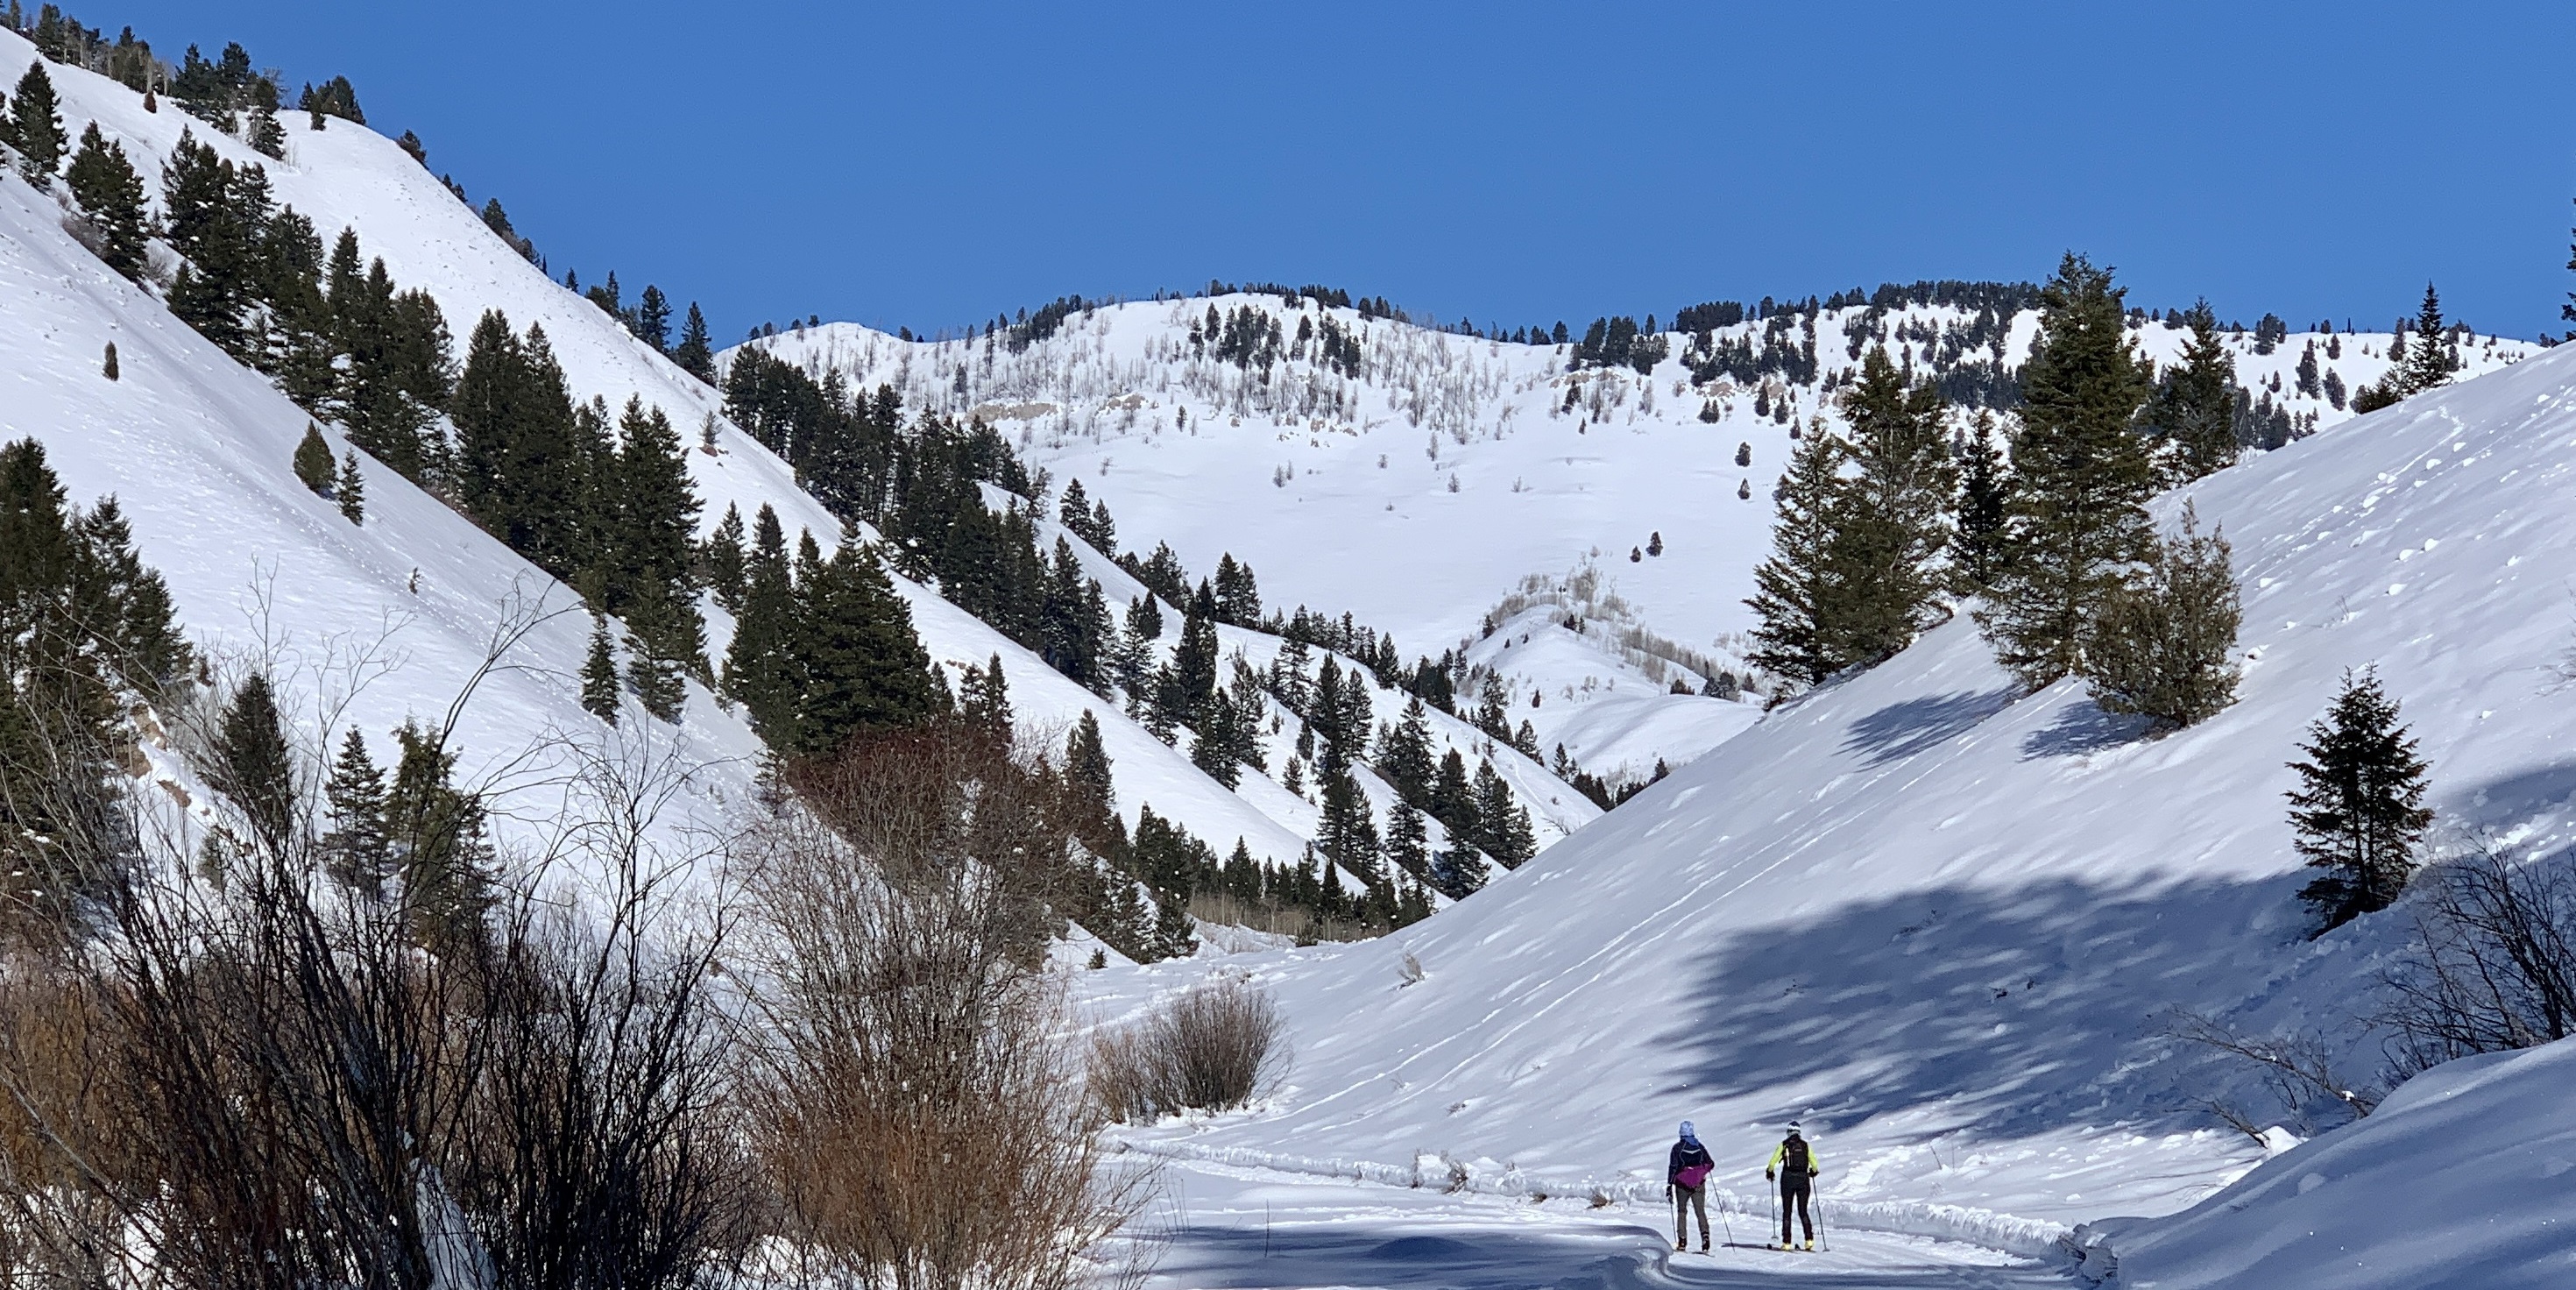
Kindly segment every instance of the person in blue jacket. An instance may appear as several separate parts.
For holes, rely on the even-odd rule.
[[[1679,1138],[1670,1150],[1668,1166],[1667,1195],[1675,1204],[1676,1252],[1687,1250],[1688,1216],[1696,1210],[1702,1253],[1709,1253],[1711,1240],[1705,1193],[1707,1176],[1713,1168],[1713,1158],[1696,1137],[1693,1124],[1688,1120],[1680,1123]]]

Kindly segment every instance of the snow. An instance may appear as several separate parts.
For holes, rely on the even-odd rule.
[[[2260,1027],[2317,1027],[2367,1072],[2377,1057],[2353,1022],[2408,915],[2399,908],[2310,942],[2283,803],[2288,759],[2348,667],[2376,666],[2423,742],[2446,839],[2481,830],[2540,852],[2568,842],[2576,793],[2557,672],[2571,641],[2564,599],[2576,579],[2576,513],[2566,503],[2576,442],[2576,353],[2552,352],[2409,401],[2237,466],[2159,504],[2168,516],[2187,499],[2231,538],[2246,600],[2246,672],[2238,703],[2206,724],[2152,743],[2092,708],[2076,682],[2019,695],[1964,618],[1944,625],[1890,663],[1780,709],[1457,909],[1380,942],[1230,959],[1274,989],[1290,1021],[1296,1064],[1264,1113],[1140,1131],[1172,1151],[1355,1162],[1401,1173],[1424,1155],[1486,1162],[1557,1195],[1657,1182],[1673,1121],[1692,1117],[1721,1159],[1717,1186],[1751,1196],[1778,1125],[1795,1116],[1817,1129],[1831,1205],[1959,1206],[2046,1225],[2183,1211],[2263,1162],[2265,1149],[2189,1110],[2200,1098],[2244,1095],[2248,1081],[2160,1037],[2169,1008],[2188,1007]],[[1185,980],[1191,965],[1159,965],[1091,984],[1130,1007]],[[2522,1205],[2502,1180],[2480,1186],[2478,1203]]]

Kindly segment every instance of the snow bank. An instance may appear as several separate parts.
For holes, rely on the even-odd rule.
[[[2369,1118],[2281,1154],[2184,1214],[2084,1233],[2087,1273],[2114,1286],[2177,1290],[2260,1285],[2272,1290],[2411,1290],[2454,1286],[2509,1290],[2576,1284],[2576,1096],[2576,1039],[2536,1049],[2462,1059],[2423,1073],[2400,1088]]]

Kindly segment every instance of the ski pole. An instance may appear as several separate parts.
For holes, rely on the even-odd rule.
[[[1722,1226],[1727,1236],[1727,1245],[1732,1248],[1735,1244],[1732,1236],[1731,1223],[1728,1219],[1726,1209],[1726,1204],[1729,1194],[1721,1190],[1718,1199],[1718,1208]]]
[[[1819,1246],[1823,1252],[1831,1252],[1829,1233],[1824,1218],[1824,1206],[1819,1198],[1812,1204]]]

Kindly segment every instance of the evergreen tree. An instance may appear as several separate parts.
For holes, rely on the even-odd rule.
[[[692,606],[676,601],[668,584],[650,579],[639,582],[627,610],[627,681],[647,713],[664,722],[679,722],[686,703],[685,671],[702,649],[699,621]]]
[[[1015,721],[1008,696],[1007,682],[998,653],[994,652],[985,666],[967,666],[959,687],[959,707],[962,720],[1005,741],[1011,737]]]
[[[593,626],[585,662],[581,671],[581,704],[593,715],[613,726],[618,722],[620,697],[618,668],[605,617],[594,611]]]
[[[1980,408],[1956,452],[1961,467],[1954,540],[1954,590],[1962,594],[1980,594],[1992,583],[2003,557],[2002,545],[2012,480],[1997,444],[1992,414]]]
[[[1329,750],[1317,765],[1316,778],[1322,812],[1315,838],[1316,849],[1327,859],[1374,885],[1380,880],[1379,855],[1381,843],[1368,799],[1355,778],[1348,760]]]
[[[798,607],[781,526],[773,509],[764,503],[755,517],[753,548],[747,557],[742,604],[726,661],[724,685],[728,697],[745,707],[754,730],[771,748],[785,751],[793,748],[796,708],[793,649]]]
[[[927,656],[914,632],[908,604],[896,594],[875,551],[845,540],[828,563],[817,563],[813,574],[799,581],[793,654],[799,711],[788,751],[812,755],[831,753],[853,734],[867,730],[913,725],[937,713],[939,706]]]
[[[208,768],[208,782],[227,796],[246,817],[257,840],[271,856],[285,856],[294,840],[298,797],[291,754],[269,680],[263,673],[254,672],[240,685],[224,711],[212,748],[213,762]]]
[[[1453,835],[1471,838],[1478,833],[1477,802],[1460,751],[1453,747],[1444,752],[1433,786],[1427,812]]]
[[[1831,651],[1852,663],[1870,665],[1896,654],[1942,614],[1935,598],[1945,578],[1940,562],[1949,543],[1951,501],[1959,483],[1943,430],[1947,407],[1934,385],[1907,381],[1879,346],[1866,356],[1859,382],[1842,396],[1851,434],[1846,454],[1854,469],[1841,487],[1831,558],[1838,608],[1829,618],[1835,638]]]
[[[2123,291],[2112,286],[2111,275],[2071,252],[2041,294],[2041,332],[2021,375],[2021,427],[2011,453],[2015,481],[2003,534],[2003,560],[1976,619],[2000,661],[2033,689],[2082,670],[2089,629],[2101,606],[2122,586],[2127,567],[2152,555],[2154,535],[2143,504],[2154,488],[2153,469],[2133,424],[2150,388],[2147,370],[2124,332]]]
[[[2299,893],[2328,931],[2364,913],[2386,908],[2401,892],[2415,868],[2414,851],[2434,813],[2423,805],[2428,766],[2417,753],[2418,742],[2399,721],[2399,704],[2386,693],[2374,672],[2347,673],[2326,715],[2310,727],[2303,760],[2290,763],[2302,782],[2289,795],[2298,850],[2309,865],[2325,871]]]
[[[2235,463],[2239,449],[2234,427],[2235,412],[2240,396],[2233,359],[2218,331],[2214,314],[2204,299],[2182,315],[2193,336],[2185,344],[2180,363],[2162,375],[2149,408],[2148,419],[2155,434],[2163,440],[2157,462],[2164,486],[2179,486]]]
[[[524,343],[512,333],[503,314],[489,310],[480,320],[469,343],[468,358],[453,397],[453,416],[459,430],[456,485],[466,511],[512,548],[560,578],[575,576],[582,514],[574,408],[541,327],[532,325]]]
[[[1211,589],[1203,583],[1196,594],[1188,597],[1181,634],[1169,669],[1156,700],[1162,716],[1177,725],[1196,724],[1217,685],[1219,643],[1215,628],[1216,605]]]
[[[1835,563],[1837,531],[1842,518],[1843,491],[1840,473],[1847,449],[1840,437],[1819,430],[1800,439],[1775,493],[1778,508],[1771,554],[1755,569],[1756,594],[1746,602],[1757,618],[1749,661],[1800,686],[1820,684],[1850,662],[1838,649],[1844,634],[1835,618],[1842,589]]]
[[[1430,881],[1438,889],[1454,899],[1461,899],[1481,888],[1490,878],[1490,868],[1483,856],[1465,839],[1453,832],[1448,839],[1448,845],[1434,858]]]
[[[1514,869],[1535,855],[1537,847],[1528,811],[1516,802],[1507,781],[1486,761],[1480,761],[1475,783],[1478,819],[1482,826],[1477,839],[1486,853],[1506,870]]]
[[[700,508],[676,432],[659,407],[646,409],[632,396],[620,421],[622,444],[616,459],[618,520],[612,541],[618,574],[610,594],[612,611],[653,598],[662,609],[664,635],[655,642],[657,656],[696,669],[703,669],[703,625],[694,602],[695,524]],[[659,584],[648,592],[645,583]]]
[[[682,370],[712,386],[715,382],[714,353],[707,326],[697,303],[693,301],[688,307],[679,342],[670,355]]]
[[[1229,553],[1222,555],[1215,574],[1214,591],[1218,620],[1233,625],[1249,627],[1258,626],[1261,620],[1261,602],[1254,573],[1248,563],[1239,563]]]
[[[73,513],[69,518],[71,605],[90,648],[104,656],[110,672],[126,684],[150,696],[177,680],[191,662],[191,651],[180,636],[168,587],[159,574],[142,563],[116,498],[110,494],[85,513]]]
[[[1096,819],[1108,819],[1114,814],[1114,783],[1112,768],[1095,714],[1087,707],[1068,736],[1065,763],[1065,778],[1083,814]]]
[[[58,114],[59,102],[42,58],[32,60],[8,99],[10,129],[7,142],[18,151],[21,174],[39,190],[49,189],[66,149],[67,136]]]
[[[335,478],[333,457],[328,443],[314,424],[309,423],[293,454],[292,467],[299,481],[318,495],[329,496],[333,489]]]
[[[1418,696],[1410,699],[1401,717],[1380,742],[1374,766],[1404,802],[1418,805],[1429,803],[1437,768],[1432,755],[1426,708]]]
[[[344,454],[335,486],[335,497],[340,511],[352,524],[364,524],[364,484],[356,453],[352,449]]]
[[[667,353],[669,349],[670,310],[667,299],[657,286],[648,284],[641,296],[630,323],[630,331],[658,353]]]
[[[716,602],[730,613],[741,614],[746,587],[747,554],[745,548],[745,526],[737,506],[729,503],[725,514],[712,531],[703,546],[702,557],[706,572],[706,582]]]
[[[148,222],[143,182],[118,142],[105,139],[94,121],[86,127],[66,174],[67,186],[99,237],[98,255],[109,268],[129,279],[138,279],[147,261]]]
[[[2195,512],[2186,504],[2180,534],[2163,541],[2139,581],[2113,594],[2096,629],[2086,661],[2093,699],[2104,712],[2149,716],[2155,734],[2183,728],[2211,717],[2232,702],[2239,671],[2230,658],[2241,620],[2239,593],[2230,566],[2231,550],[2222,533],[2198,534]]]
[[[1427,845],[1427,831],[1424,814],[1409,801],[1399,800],[1390,811],[1385,849],[1386,857],[1391,867],[1417,877],[1430,878],[1432,871]]]
[[[479,794],[460,789],[453,781],[456,754],[447,747],[445,733],[408,722],[394,732],[401,751],[387,798],[385,817],[393,867],[400,876],[404,909],[415,934],[423,943],[443,952],[459,952],[482,941],[486,916],[493,902],[493,854],[488,838],[488,811]]]
[[[2413,333],[2416,339],[2401,368],[2389,377],[2394,393],[2403,398],[2449,383],[2457,359],[2443,339],[2444,321],[2437,293],[2433,284],[2428,282]]]
[[[320,842],[331,877],[373,902],[385,898],[385,884],[392,876],[385,815],[389,790],[383,773],[371,759],[364,738],[354,729],[348,731],[324,785],[330,826]]]

